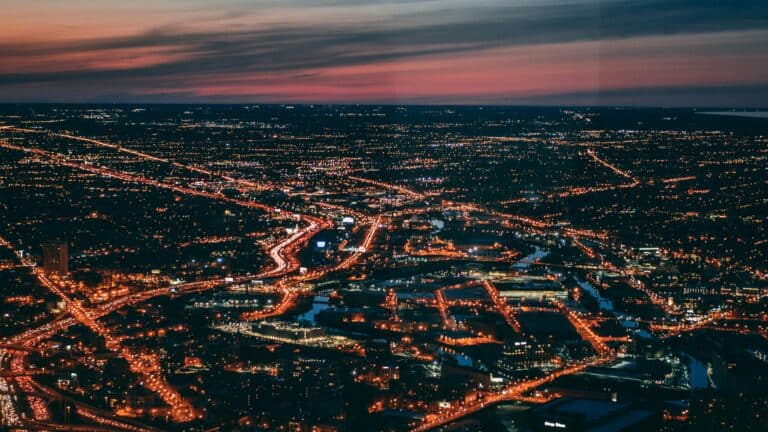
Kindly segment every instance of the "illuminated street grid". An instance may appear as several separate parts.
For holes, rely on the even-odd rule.
[[[767,426],[768,321],[768,126],[760,119],[714,118],[686,110],[657,110],[300,106],[123,106],[0,106],[0,287],[3,291],[0,361],[0,422],[17,430],[259,430],[312,431],[401,430],[568,430],[569,417],[554,413],[561,403],[620,407],[645,430],[682,431],[719,423],[723,430],[759,430]]]

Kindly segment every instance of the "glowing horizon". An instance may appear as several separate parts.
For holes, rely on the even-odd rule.
[[[768,41],[768,3],[748,0],[725,6],[709,1],[671,0],[606,1],[592,0],[485,0],[470,2],[454,0],[391,0],[372,4],[359,0],[337,0],[324,7],[311,0],[223,1],[214,8],[203,1],[101,1],[96,7],[81,0],[67,2],[10,0],[0,21],[0,102],[112,102],[355,103],[542,104],[720,106],[765,106],[768,94],[768,57],[763,52]]]

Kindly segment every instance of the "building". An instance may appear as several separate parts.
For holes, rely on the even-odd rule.
[[[47,243],[42,246],[43,252],[43,264],[44,270],[48,273],[59,273],[64,274],[68,273],[68,247],[67,243]]]
[[[546,277],[536,276],[522,276],[494,282],[498,290],[501,297],[514,300],[520,300],[524,299],[531,300],[557,299],[562,301],[567,298],[568,292],[557,282]]]
[[[285,323],[274,321],[276,322],[263,322],[253,324],[252,331],[268,338],[282,339],[300,342],[317,339],[325,337],[325,333],[322,328],[314,327],[305,327],[301,326],[296,323]]]
[[[530,340],[520,339],[504,345],[500,356],[496,364],[496,373],[507,378],[512,378],[518,373],[527,371],[534,368],[542,368],[550,366],[552,358],[549,345]]]

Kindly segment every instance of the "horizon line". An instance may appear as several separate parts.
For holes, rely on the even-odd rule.
[[[346,106],[373,107],[432,107],[523,108],[596,108],[635,109],[673,109],[706,110],[721,110],[755,112],[768,111],[768,105],[763,106],[687,105],[636,105],[604,104],[497,104],[491,103],[487,104],[471,103],[404,103],[400,104],[389,102],[380,103],[370,102],[239,102],[161,102],[155,101],[151,102],[129,101],[123,102],[111,101],[0,101],[0,105],[57,105],[130,106],[252,106]]]

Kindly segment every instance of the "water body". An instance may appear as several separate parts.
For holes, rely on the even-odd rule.
[[[683,356],[688,359],[690,385],[692,389],[706,389],[710,387],[710,385],[707,367],[704,363],[689,355],[684,353]]]
[[[710,112],[697,112],[697,114],[705,115],[709,115],[728,116],[734,117],[755,118],[768,119],[768,111],[714,111]]]
[[[614,312],[614,306],[610,300],[602,297],[597,291],[589,282],[585,281],[581,281],[577,279],[577,283],[581,289],[587,292],[594,298],[598,301],[599,306],[601,310],[609,312]]]
[[[645,329],[640,329],[637,321],[630,319],[619,319],[620,324],[626,329],[632,331],[635,335],[645,339],[652,339],[653,337],[650,332]]]
[[[312,326],[316,325],[315,319],[318,314],[323,311],[329,309],[329,298],[326,296],[314,296],[312,306],[310,310],[298,316],[297,319],[299,321],[308,321]]]
[[[533,263],[544,258],[550,254],[549,250],[538,248],[540,247],[535,247],[535,251],[527,256],[523,258],[514,265],[515,268],[522,269],[528,269],[531,265]]]
[[[463,354],[457,353],[450,353],[442,349],[438,349],[439,353],[453,357],[456,361],[459,366],[466,367],[472,367],[475,361],[469,356]]]
[[[601,296],[590,282],[576,280],[579,287],[588,293],[597,300],[600,310],[608,312],[613,314],[615,311],[612,301]],[[651,339],[652,335],[647,330],[639,328],[639,324],[634,319],[621,319],[623,316],[619,316],[619,322],[624,328],[631,331],[637,336],[647,339]]]

